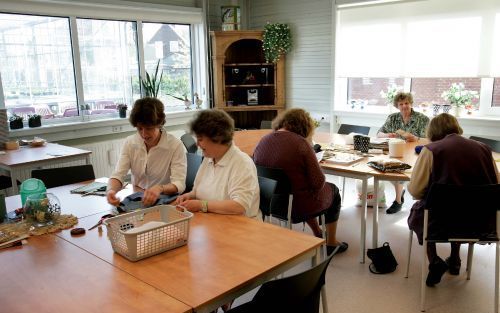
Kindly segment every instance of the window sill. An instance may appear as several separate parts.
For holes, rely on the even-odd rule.
[[[48,123],[44,125],[42,120],[42,126],[35,128],[25,128],[17,130],[9,130],[9,139],[15,140],[25,138],[31,138],[35,136],[41,137],[51,142],[56,141],[68,140],[82,138],[130,132],[134,131],[134,127],[129,122],[128,118],[109,117],[96,119],[84,120],[80,118],[65,123],[51,124]],[[183,112],[167,113],[165,128],[169,129],[175,129],[184,128],[197,110]]]

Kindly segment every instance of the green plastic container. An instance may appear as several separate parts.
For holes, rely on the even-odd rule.
[[[31,178],[26,180],[21,184],[20,190],[20,194],[22,203],[22,207],[24,207],[25,203],[26,200],[29,195],[37,194],[46,193],[46,188],[42,180]]]

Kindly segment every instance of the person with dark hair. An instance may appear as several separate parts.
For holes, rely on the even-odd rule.
[[[327,231],[327,253],[331,253],[339,246],[338,253],[346,251],[348,247],[348,243],[338,241],[336,237],[337,222],[340,214],[341,198],[337,186],[327,182],[308,139],[312,137],[315,128],[314,122],[307,111],[297,108],[287,110],[272,121],[273,132],[263,137],[255,149],[253,157],[256,164],[267,167],[283,169],[290,181],[293,193],[292,216],[292,222],[306,222],[316,236],[321,237],[321,230],[315,217],[318,213],[326,210],[325,216]]]
[[[185,188],[185,183],[187,168],[186,152],[184,146],[180,140],[164,130],[165,119],[164,106],[162,102],[156,98],[146,97],[135,101],[129,119],[130,123],[137,129],[137,133],[126,138],[125,142],[122,148],[120,157],[114,172],[109,179],[106,195],[109,203],[116,206],[120,204],[120,199],[115,194],[122,189],[125,175],[130,171],[135,191],[144,191],[143,204],[147,206],[154,204],[162,193],[170,195],[183,192]]]
[[[408,142],[418,141],[420,138],[425,137],[425,131],[426,127],[429,122],[429,118],[423,114],[413,110],[413,98],[412,93],[398,92],[393,99],[393,105],[400,111],[396,113],[390,114],[384,124],[379,130],[376,137],[385,138],[400,138]],[[391,206],[386,211],[387,214],[393,214],[399,212],[402,208],[404,200],[404,184],[401,182],[394,182],[396,196]]]
[[[422,148],[413,170],[408,190],[413,197],[418,200],[412,207],[408,220],[409,228],[415,232],[421,245],[423,241],[423,222],[426,196],[430,186],[434,183],[461,185],[472,185],[495,184],[500,181],[497,176],[498,171],[490,148],[482,143],[462,137],[462,129],[455,117],[446,113],[442,113],[431,120],[427,130],[427,137],[431,142]],[[428,243],[427,252],[429,263],[429,271],[426,282],[427,286],[433,286],[440,282],[442,275],[448,270],[451,275],[459,275],[461,263],[460,256],[460,243],[452,243],[450,256],[444,261],[437,255],[435,243]],[[432,224],[432,216],[430,216],[428,224]],[[465,195],[456,195],[460,197]]]
[[[238,214],[261,220],[262,216],[259,207],[260,196],[256,168],[251,158],[232,143],[234,131],[234,120],[223,110],[212,109],[198,112],[190,124],[191,133],[195,134],[198,147],[202,150],[204,158],[195,178],[192,191],[178,197],[174,203],[192,212],[207,212],[223,214]]]

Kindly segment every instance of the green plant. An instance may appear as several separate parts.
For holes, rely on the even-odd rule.
[[[391,104],[392,106],[394,99],[395,95],[403,90],[403,87],[401,86],[397,86],[396,84],[392,84],[387,87],[387,92],[384,92],[382,89],[380,92],[380,96],[385,99],[386,99],[386,103]]]
[[[452,83],[452,84],[449,90],[443,92],[441,96],[444,99],[448,101],[453,105],[458,107],[463,106],[470,105],[474,99],[479,99],[479,95],[477,91],[470,90],[466,90],[463,83]]]
[[[125,104],[122,103],[118,104],[117,105],[117,110],[125,110],[129,107]]]
[[[292,38],[290,29],[287,24],[275,23],[269,23],[264,27],[263,44],[263,48],[265,57],[267,62],[277,63],[281,54],[285,54],[291,50],[292,44]]]
[[[23,119],[23,117],[16,114],[13,114],[13,115],[9,117],[9,121],[22,121]]]
[[[152,97],[157,98],[160,88],[162,78],[163,74],[163,69],[161,72],[159,78],[158,77],[158,73],[160,60],[158,60],[155,71],[155,74],[151,77],[147,71],[146,73],[146,77],[140,80],[143,88],[144,94],[147,97]]]
[[[189,101],[188,97],[187,99],[187,94],[183,94],[183,97],[176,96],[172,94],[167,93],[166,95],[170,96],[181,101]]]

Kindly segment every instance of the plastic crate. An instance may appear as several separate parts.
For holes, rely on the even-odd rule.
[[[138,211],[121,215],[105,220],[108,236],[114,251],[131,261],[136,261],[187,244],[189,233],[189,224],[193,214],[187,211],[182,212],[170,205],[160,205]]]

